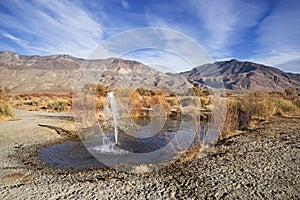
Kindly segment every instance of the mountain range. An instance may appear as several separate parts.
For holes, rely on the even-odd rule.
[[[246,92],[250,90],[267,92],[276,91],[282,92],[287,88],[291,87],[296,89],[300,94],[300,74],[291,73],[287,73],[273,67],[263,65],[251,62],[243,62],[235,60],[223,61],[202,65],[188,71],[175,74],[160,72],[147,66],[140,62],[115,58],[88,60],[74,57],[67,55],[36,56],[29,56],[19,55],[15,53],[5,51],[0,53],[0,87],[7,87],[13,94],[36,93],[68,93],[72,91],[80,70],[85,69],[85,75],[91,80],[107,87],[143,87],[143,85],[149,85],[156,88],[162,88],[179,91],[185,89],[195,86],[200,87],[206,86],[211,87],[224,85],[225,88],[234,92]]]
[[[242,62],[234,59],[227,61],[221,61],[209,64],[202,65],[195,68],[189,71],[183,72],[179,74],[184,75],[191,83],[196,84],[201,84],[208,85],[212,82],[223,82],[225,89],[232,90],[238,92],[246,92],[250,90],[255,91],[259,91],[270,92],[275,91],[282,92],[286,89],[291,87],[296,89],[299,94],[300,90],[300,74],[291,73],[287,73],[280,70],[276,68],[255,63],[251,62]]]

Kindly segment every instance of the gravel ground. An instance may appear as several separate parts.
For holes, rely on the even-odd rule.
[[[202,150],[198,157],[185,162],[176,162],[165,168],[153,172],[140,174],[120,172],[111,169],[105,170],[101,169],[81,170],[55,168],[42,163],[35,154],[36,150],[42,146],[44,142],[51,143],[63,138],[53,130],[36,126],[40,119],[40,114],[25,113],[18,111],[27,117],[25,122],[31,124],[21,130],[10,130],[9,127],[18,127],[13,123],[23,124],[22,120],[14,122],[8,122],[0,125],[1,148],[0,153],[1,162],[0,167],[0,199],[113,199],[300,199],[300,119],[282,118],[270,120],[252,130],[248,130],[239,135],[218,142],[215,146]],[[64,123],[64,113],[59,117],[48,117],[48,124]],[[28,115],[32,116],[32,122],[29,121]]]

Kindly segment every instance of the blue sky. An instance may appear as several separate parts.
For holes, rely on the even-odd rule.
[[[300,0],[294,0],[184,0],[151,0],[147,1],[139,0],[88,0],[82,1],[76,0],[72,1],[56,0],[0,0],[0,51],[9,50],[20,54],[31,55],[68,54],[78,57],[87,58],[100,43],[114,35],[134,28],[155,27],[168,28],[182,33],[198,42],[213,60],[227,60],[232,58],[257,62],[276,67],[291,72],[300,72]],[[169,55],[163,56],[159,50],[154,53],[162,55],[157,58],[165,57],[163,65],[174,62],[175,58]],[[149,59],[151,52],[137,52],[135,59],[147,54]],[[176,71],[181,71],[186,68],[179,66],[184,64],[178,61]],[[152,61],[140,59],[148,65]],[[166,34],[164,39],[168,40],[168,35]],[[134,58],[133,52],[130,57]]]

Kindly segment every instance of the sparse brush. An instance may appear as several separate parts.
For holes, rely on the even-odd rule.
[[[300,99],[298,98],[299,99],[295,99],[293,102],[294,105],[297,106],[298,109],[300,109]]]
[[[180,100],[180,105],[183,107],[189,107],[200,106],[200,103],[197,97],[193,96],[185,96],[187,97],[182,97]]]
[[[260,92],[252,92],[250,93],[245,95],[241,98],[240,99],[239,104],[240,102],[239,110],[240,108],[240,113],[244,115],[249,117],[250,120],[259,119],[263,119],[265,120],[273,114],[275,109],[274,104],[274,100],[267,94]]]
[[[2,89],[1,87],[0,89],[0,120],[5,119],[9,119],[15,116],[14,115],[14,114],[7,100],[8,96],[8,94],[9,90],[6,88]]]
[[[66,111],[71,109],[72,99],[71,94],[20,94],[22,95],[18,95],[10,97],[10,101],[12,106],[16,107],[19,109],[32,110],[36,110],[36,111],[40,110],[44,110],[61,111]]]
[[[205,107],[211,104],[211,97],[204,96],[206,97],[200,97],[199,100],[200,98],[201,107]]]
[[[231,99],[227,101],[227,110],[223,127],[221,134],[221,139],[224,138],[230,133],[234,131],[239,129],[240,127],[239,117],[238,107],[239,105],[236,99]]]
[[[12,118],[14,115],[12,110],[9,104],[3,100],[0,100],[0,119]]]
[[[278,99],[275,104],[276,108],[276,114],[279,115],[296,115],[298,112],[298,107],[291,101],[284,99]]]
[[[69,102],[65,101],[55,100],[52,102],[51,102],[47,105],[47,109],[51,110],[60,111],[65,111],[70,110],[71,104],[70,106]]]

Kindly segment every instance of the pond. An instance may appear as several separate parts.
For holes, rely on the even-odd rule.
[[[115,137],[114,130],[105,131],[105,134],[97,133],[95,137],[91,137],[85,140],[82,136],[82,141],[67,141],[60,144],[56,144],[45,148],[42,148],[38,154],[39,158],[44,162],[56,167],[64,168],[87,169],[95,167],[100,168],[113,167],[117,168],[121,166],[122,170],[125,167],[142,164],[161,165],[175,160],[185,151],[191,146],[199,144],[205,134],[204,126],[200,131],[195,129],[195,126],[192,121],[179,121],[168,119],[164,121],[162,128],[157,128],[156,124],[163,123],[156,121],[162,119],[140,119],[135,122],[139,128],[131,132],[124,132],[122,129],[118,130],[118,143],[115,145]]]

